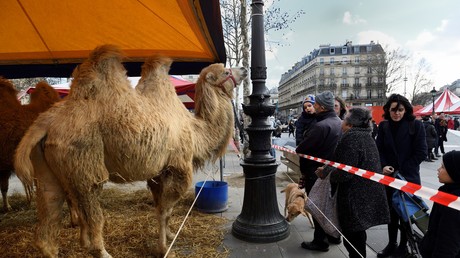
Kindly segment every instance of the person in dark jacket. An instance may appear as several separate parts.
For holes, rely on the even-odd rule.
[[[435,148],[435,153],[436,157],[440,157],[439,153],[439,149],[443,155],[445,152],[443,142],[448,140],[447,139],[447,130],[448,132],[447,126],[447,122],[445,119],[444,113],[440,113],[439,117],[437,118],[436,119],[434,125],[437,132],[438,138],[437,146]]]
[[[303,110],[301,114],[295,123],[296,132],[295,130],[296,145],[297,147],[304,138],[304,134],[308,132],[309,128],[316,122],[315,110],[314,106],[315,102],[315,96],[313,95],[307,95],[307,96],[302,103],[302,108]]]
[[[366,241],[367,237],[366,230],[374,226],[388,223],[390,219],[388,204],[384,185],[378,183],[370,180],[329,166],[324,168],[323,174],[331,173],[330,178],[331,183],[338,184],[337,201],[338,218],[343,235],[349,241],[344,241],[344,244],[349,253],[349,258],[360,257],[366,257]],[[372,126],[370,122],[372,118],[370,109],[356,107],[349,110],[342,123],[342,128],[343,134],[336,148],[333,161],[382,174],[382,170],[380,163],[379,153],[374,139],[371,135],[372,130]],[[321,174],[321,168],[317,170]]]
[[[412,106],[409,101],[405,97],[398,94],[392,94],[383,108],[385,120],[380,123],[376,142],[379,151],[382,170],[385,175],[392,176],[397,171],[408,181],[420,185],[420,164],[426,157],[427,146],[423,124],[419,120],[415,120]],[[406,226],[392,206],[392,197],[394,190],[390,187],[386,187],[387,194],[390,210],[390,222],[388,226],[389,243],[384,249],[377,254],[377,257],[387,257],[395,253],[395,255],[403,255],[406,251],[407,237],[402,228],[402,226]],[[401,225],[401,240],[398,248],[397,240],[398,230]]]
[[[302,142],[296,147],[296,152],[309,155],[320,158],[329,159],[333,156],[336,145],[341,135],[341,121],[334,111],[334,95],[328,90],[317,95],[315,99],[315,106],[317,122],[312,126]],[[329,251],[329,242],[336,243],[340,243],[340,238],[328,237],[316,220],[314,220],[315,228],[313,242],[304,242],[300,245],[305,249],[321,251]],[[323,164],[303,158],[300,158],[300,168],[305,185],[305,190],[308,194],[313,186],[317,178],[315,170]]]
[[[455,117],[454,120],[454,130],[458,130],[458,129],[460,125],[460,123],[457,117]]]
[[[427,145],[427,157],[424,161],[433,162],[438,159],[434,156],[433,149],[434,149],[436,145],[435,145],[437,138],[437,133],[435,128],[433,124],[430,120],[430,116],[426,116],[422,118],[422,119],[425,130],[426,139]]]
[[[423,239],[420,245],[420,249],[422,257],[427,258],[460,258],[460,211],[437,203],[434,203],[430,216],[428,230]],[[460,196],[460,151],[454,151],[447,152],[442,158],[442,163],[438,171],[438,176],[439,182],[444,184],[437,190],[459,196]]]

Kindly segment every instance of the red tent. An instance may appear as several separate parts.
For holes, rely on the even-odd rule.
[[[195,85],[195,83],[188,81],[176,76],[170,76],[171,81],[175,87],[177,95],[185,105],[187,109],[194,109]],[[62,97],[66,96],[69,92],[70,88],[70,83],[63,83],[65,84],[52,85],[52,87],[56,89],[60,95]],[[18,99],[20,99],[26,95],[31,93],[36,87],[30,87],[24,91],[19,94]],[[140,77],[130,77],[129,79],[133,87],[135,87]]]
[[[442,112],[448,114],[452,114],[454,105],[460,102],[460,98],[453,93],[448,89],[446,88],[442,94],[434,101],[434,107],[435,113],[440,113]],[[418,110],[413,114],[417,116],[431,115],[433,111],[433,104],[431,101],[431,103],[421,109]]]

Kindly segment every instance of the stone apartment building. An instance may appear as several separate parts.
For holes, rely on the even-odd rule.
[[[301,107],[302,101],[307,94],[317,94],[323,91],[329,90],[346,101],[347,105],[352,106],[379,106],[384,104],[386,100],[385,91],[386,90],[385,83],[385,53],[381,45],[372,41],[368,44],[353,45],[351,41],[342,46],[321,45],[297,63],[287,72],[282,75],[278,88],[278,116],[283,120],[287,120],[291,118],[295,118],[302,112]]]

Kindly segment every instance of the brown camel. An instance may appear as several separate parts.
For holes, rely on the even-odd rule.
[[[2,193],[3,203],[3,210],[7,212],[10,208],[7,195],[9,184],[9,179],[14,169],[13,164],[13,157],[16,148],[27,129],[41,112],[45,111],[52,105],[59,100],[59,95],[50,85],[45,82],[39,82],[36,86],[35,90],[31,93],[30,104],[22,106],[17,97],[18,92],[10,81],[0,77],[0,167],[0,188]]]
[[[171,60],[164,58],[151,58],[144,64],[141,79],[135,90],[131,88],[121,61],[123,56],[117,47],[107,45],[96,48],[87,60],[74,71],[71,89],[67,101],[59,104],[40,116],[28,131],[18,147],[15,162],[17,174],[27,189],[35,182],[36,186],[39,223],[36,234],[36,243],[44,255],[50,257],[58,257],[57,239],[62,205],[66,195],[71,199],[73,206],[78,208],[81,244],[97,257],[111,257],[105,249],[102,233],[104,219],[98,197],[104,183],[109,180],[120,183],[154,179],[152,186],[160,228],[157,255],[163,256],[167,251],[166,236],[171,234],[167,225],[172,209],[179,199],[191,186],[193,169],[202,165],[208,160],[215,160],[224,153],[229,140],[233,133],[233,115],[231,101],[234,89],[248,74],[244,68],[225,69],[222,64],[214,64],[202,70],[196,86],[196,112],[195,117],[185,108],[177,96],[168,76]]]

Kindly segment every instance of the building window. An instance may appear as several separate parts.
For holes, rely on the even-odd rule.
[[[384,96],[384,91],[380,89],[378,91],[378,98],[383,98]]]
[[[324,75],[324,68],[321,67],[320,70],[320,75]]]
[[[332,69],[331,67],[330,71],[330,75],[335,75],[335,73],[333,72],[335,72],[333,67]]]
[[[367,84],[370,85],[372,84],[372,77],[368,77],[367,80]]]
[[[379,83],[383,83],[383,77],[378,77],[378,81]]]
[[[360,47],[358,46],[354,46],[354,53],[360,53]]]
[[[342,47],[342,54],[347,54],[347,47]]]
[[[330,53],[331,55],[335,54],[335,48],[330,48]]]
[[[372,74],[372,68],[370,65],[367,70],[368,75],[369,74]]]
[[[358,64],[360,63],[360,58],[361,57],[357,56],[355,58],[355,63]]]
[[[360,97],[360,90],[354,90],[354,94],[356,99],[359,99]]]
[[[320,58],[320,64],[324,64],[324,58]]]
[[[354,82],[356,86],[357,85],[359,84],[359,78],[355,78],[354,80],[356,81]]]
[[[372,52],[372,46],[370,45],[366,47],[366,51],[368,52]]]
[[[347,64],[348,60],[347,57],[343,57],[342,60],[342,64]]]
[[[347,90],[342,90],[342,98],[347,98]]]
[[[347,78],[343,78],[342,80],[342,84],[346,85],[347,83],[348,85],[348,81]]]
[[[370,90],[367,90],[367,98],[370,99],[372,98],[372,90],[368,89]]]
[[[347,67],[343,67],[342,69],[342,73],[343,75],[347,75]]]
[[[330,58],[330,64],[334,64],[334,58]]]
[[[359,74],[360,72],[360,67],[356,67],[354,68],[355,70],[355,74]]]

